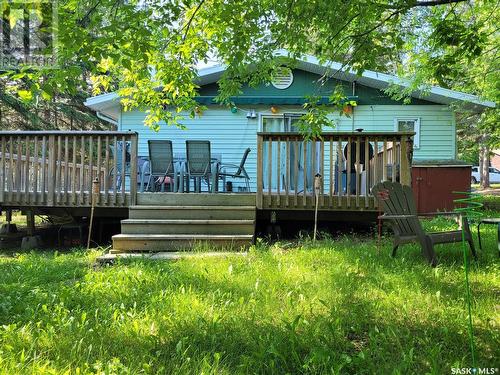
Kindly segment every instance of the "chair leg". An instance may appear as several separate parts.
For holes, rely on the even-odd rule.
[[[466,241],[468,241],[471,251],[472,254],[475,260],[477,260],[477,254],[475,248],[474,243],[472,238],[470,238]]]
[[[396,255],[397,250],[399,247],[399,243],[395,242],[394,241],[393,247],[393,249],[391,255],[393,257],[397,256]]]
[[[150,175],[148,179],[148,181],[146,187],[146,192],[149,191],[149,188],[151,181],[152,176]]]
[[[500,258],[500,222],[497,227],[497,243],[498,255]]]
[[[434,250],[434,245],[430,237],[425,237],[425,244],[423,249],[424,255],[432,267],[436,267],[437,263],[437,259],[436,254]]]
[[[479,248],[482,252],[482,245],[480,231],[481,222],[479,222],[477,226],[478,238],[479,244]]]
[[[468,242],[473,256],[476,261],[477,259],[477,255],[474,244],[473,239],[473,237],[467,220],[466,218],[464,222],[464,226],[463,230],[465,231],[465,234],[467,241]]]

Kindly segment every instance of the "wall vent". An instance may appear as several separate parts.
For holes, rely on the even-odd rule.
[[[276,71],[276,72],[271,83],[276,88],[281,90],[290,87],[293,82],[293,74],[291,70],[287,68],[281,68]]]

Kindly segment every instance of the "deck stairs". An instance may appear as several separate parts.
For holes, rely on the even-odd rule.
[[[210,244],[210,250],[217,248],[228,250],[239,250],[250,245],[254,238],[256,214],[255,194],[238,194],[154,193],[138,194],[137,205],[129,207],[129,218],[121,221],[121,234],[113,236],[113,248],[110,253],[178,251],[191,250]]]

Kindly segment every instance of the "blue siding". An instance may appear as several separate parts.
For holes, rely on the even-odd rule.
[[[139,133],[139,155],[147,156],[147,139],[169,139],[173,141],[174,153],[185,153],[185,139],[202,139],[211,141],[212,153],[222,154],[222,162],[239,164],[244,150],[249,146],[252,150],[247,161],[246,168],[251,178],[252,192],[256,188],[256,133],[259,129],[259,119],[246,119],[246,108],[241,110],[234,114],[229,109],[213,105],[200,116],[194,119],[186,119],[181,122],[189,129],[183,130],[163,124],[157,133],[143,125],[145,113],[138,111],[122,112],[119,121],[120,130],[131,130]],[[355,108],[353,117],[349,118],[332,115],[338,124],[335,130],[342,131],[350,131],[356,128],[362,128],[366,131],[394,131],[394,117],[420,117],[420,149],[415,149],[414,158],[419,160],[432,159],[452,159],[456,157],[455,146],[455,121],[453,111],[444,105],[360,105]],[[296,107],[286,108],[282,105],[281,112],[300,112],[302,108]],[[269,114],[269,107],[253,108],[259,113]],[[325,165],[325,170],[329,170],[329,165]],[[324,151],[329,154],[328,146]]]

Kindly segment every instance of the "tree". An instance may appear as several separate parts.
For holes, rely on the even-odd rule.
[[[404,67],[399,65],[399,74],[411,77],[416,85],[427,83],[439,85],[443,87],[475,94],[483,99],[498,102],[500,83],[498,73],[500,69],[499,51],[500,45],[500,37],[498,26],[500,22],[500,1],[477,1],[458,2],[447,7],[437,7],[422,9],[412,9],[406,20],[406,54],[404,58]],[[468,160],[481,166],[481,187],[489,187],[489,177],[488,173],[490,150],[500,145],[499,110],[495,108],[479,113],[457,107],[460,114],[457,119],[459,155],[471,157],[471,150],[476,158]]]
[[[32,98],[49,98],[58,93],[73,94],[80,88],[85,91],[89,82],[95,94],[105,91],[118,90],[125,108],[149,107],[146,123],[155,128],[162,119],[169,124],[176,124],[182,112],[190,112],[193,116],[199,108],[194,98],[197,92],[196,66],[213,58],[227,65],[227,69],[219,82],[219,102],[229,104],[231,96],[239,92],[243,84],[256,85],[270,80],[277,68],[283,65],[293,66],[293,59],[307,53],[312,53],[323,62],[333,60],[359,72],[369,68],[385,71],[396,69],[388,61],[397,61],[408,48],[407,25],[416,9],[425,9],[420,14],[438,44],[446,46],[447,40],[437,38],[453,27],[443,15],[463,0],[383,0],[375,2],[370,0],[349,1],[339,0],[184,0],[156,1],[94,0],[86,2],[75,0],[60,0],[59,5],[59,69],[23,70],[10,72],[9,79],[27,85]],[[467,41],[453,46],[459,55],[478,52],[470,49],[480,35],[479,31],[471,26]],[[289,58],[274,58],[274,52],[282,47],[289,52]],[[472,7],[485,7],[486,1],[467,2]],[[476,21],[471,17],[470,22],[474,25]]]

